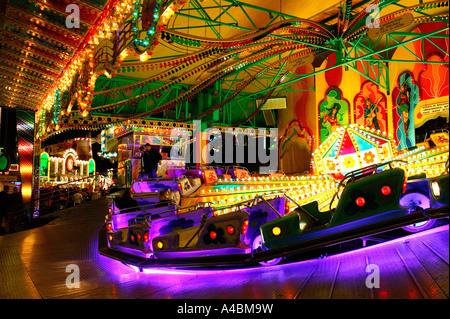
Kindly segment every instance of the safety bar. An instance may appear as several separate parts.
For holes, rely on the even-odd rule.
[[[122,209],[119,209],[117,214],[113,215],[118,215],[124,213],[129,213],[129,212],[141,210],[145,212],[145,210],[156,208],[154,206],[162,202],[157,202],[155,203],[151,203],[146,205],[130,207]],[[159,212],[157,213],[160,214],[167,213],[169,212],[183,210],[193,208],[199,208],[198,204],[196,205],[190,206],[182,208],[178,207],[170,210]],[[169,202],[167,206],[171,206]],[[115,203],[112,205],[115,206]],[[178,205],[173,204],[176,206]],[[152,214],[148,215],[151,216],[151,215]]]
[[[279,217],[283,216],[270,204],[262,197],[277,196],[281,194],[283,195],[285,194],[281,192],[279,193],[261,195],[249,200],[242,202],[224,206],[220,208],[213,208],[213,206],[211,211],[204,214],[206,219],[210,213],[219,211],[235,207],[240,207],[245,206],[249,207],[253,206],[255,201],[262,199]],[[182,208],[176,208],[156,213],[154,213],[159,215],[175,211],[177,211],[177,215],[180,214],[180,210],[185,210],[189,209],[191,211],[200,208],[205,208],[210,207],[211,203],[209,202],[201,202],[194,205]],[[146,211],[140,208],[144,207],[149,207],[146,209],[151,209],[149,206],[153,206],[158,203],[153,203],[143,206],[131,207],[119,210],[119,214],[132,212],[134,209]],[[143,221],[154,215],[150,213],[143,217]],[[171,217],[166,215],[165,217],[161,217],[161,219]]]
[[[142,199],[143,197],[145,198],[150,197],[154,197],[159,196],[159,193],[161,192],[143,192],[141,193],[132,193],[131,196],[133,199],[137,198]]]
[[[285,194],[286,199],[287,198],[295,204],[296,204],[299,209],[308,216],[315,222],[319,222],[319,220],[314,216],[306,210],[299,204],[289,196]]]

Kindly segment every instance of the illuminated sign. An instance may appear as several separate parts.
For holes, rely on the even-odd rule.
[[[68,156],[66,159],[66,170],[70,172],[73,171],[74,165],[74,158],[72,156]]]
[[[417,128],[423,125],[429,120],[435,119],[440,116],[449,119],[449,97],[447,96],[429,100],[420,101],[417,105],[414,111],[414,127]]]
[[[43,177],[48,177],[49,175],[49,157],[48,153],[44,152],[41,154],[40,161],[40,176]]]
[[[7,157],[1,153],[0,154],[0,171],[5,171],[8,167],[9,162]],[[3,149],[2,147],[1,149]]]
[[[74,169],[76,163],[74,162],[79,159],[78,158],[77,152],[74,149],[70,148],[71,149],[67,149],[64,153],[63,156],[65,164],[65,171],[68,172],[72,172]]]

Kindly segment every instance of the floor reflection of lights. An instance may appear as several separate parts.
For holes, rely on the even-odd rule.
[[[272,266],[254,266],[250,267],[222,268],[211,269],[199,268],[148,268],[142,268],[132,265],[123,265],[137,273],[151,275],[184,275],[197,276],[202,275],[206,276],[211,275],[230,275],[254,272],[274,272],[282,270],[287,267],[300,267],[305,264],[313,262],[315,260],[305,260],[301,261],[280,264]],[[381,249],[386,246],[390,246],[400,242],[406,242],[413,239],[441,232],[449,229],[449,225],[445,225],[417,233],[416,233],[373,245],[364,247],[350,251],[340,253],[333,255],[327,256],[327,258],[345,258],[357,254],[368,254],[372,250],[377,249]]]

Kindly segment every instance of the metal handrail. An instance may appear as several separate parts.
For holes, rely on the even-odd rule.
[[[253,206],[258,199],[261,199],[268,204],[270,208],[274,210],[281,218],[282,215],[270,204],[262,197],[277,196],[281,194],[284,195],[283,191],[278,193],[261,195],[259,195],[252,199],[238,203],[227,205],[220,208],[216,208],[209,206],[204,206],[212,203],[208,202],[201,202],[191,206],[181,208],[176,208],[156,213],[158,214],[162,214],[174,211],[177,211],[177,215],[179,214],[179,210],[185,210],[187,209],[194,210],[201,207],[204,208],[210,207],[213,209],[209,212],[205,214],[207,215],[211,213],[211,212],[215,212],[235,207],[248,206]],[[131,207],[119,210],[119,214],[123,213],[120,211],[125,211],[130,212],[131,210],[149,206],[157,204],[158,203],[153,203],[143,206],[139,206]],[[145,215],[149,217],[152,216],[151,212],[150,214]],[[171,216],[161,217],[166,218]]]
[[[59,187],[72,184],[88,179],[93,178],[104,175],[108,173],[113,172],[124,167],[118,167],[101,173],[97,173],[83,178],[49,187],[41,188],[33,191],[31,200],[25,203],[21,203],[20,206],[23,206],[23,208],[15,211],[13,213],[18,215],[22,212],[29,211],[33,211],[34,206],[38,202],[44,202],[52,198],[56,194],[51,191],[57,188],[63,192],[60,195],[67,197],[64,201],[59,198],[52,201],[55,205],[58,211],[60,205],[63,204],[67,205],[69,203],[70,193],[71,189],[67,188],[61,188]]]
[[[306,210],[299,204],[289,196],[287,195],[284,196],[286,197],[295,204],[296,204],[299,209],[308,216],[315,222],[319,222],[319,219],[314,216]]]
[[[164,177],[159,177],[155,178],[149,178],[133,179],[131,183],[133,184],[137,182],[144,181],[142,182],[151,181],[176,181],[177,179],[177,177],[170,178]]]
[[[62,186],[69,184],[74,183],[87,179],[94,178],[98,176],[104,175],[111,172],[116,171],[120,169],[124,168],[127,166],[124,166],[112,169],[111,169],[102,173],[98,173],[72,181],[64,183],[58,184],[57,186]],[[52,188],[56,186],[51,186],[53,187],[46,187],[39,189],[35,190],[35,192],[37,192],[43,190]]]

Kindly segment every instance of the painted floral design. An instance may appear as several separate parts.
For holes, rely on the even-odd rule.
[[[364,154],[363,160],[368,164],[374,163],[375,159],[375,155],[370,151]]]
[[[329,171],[334,171],[336,168],[336,163],[331,160],[328,160],[326,164]]]
[[[345,167],[346,166],[347,169],[353,168],[355,164],[355,160],[350,156],[348,156],[344,159],[343,163]]]

